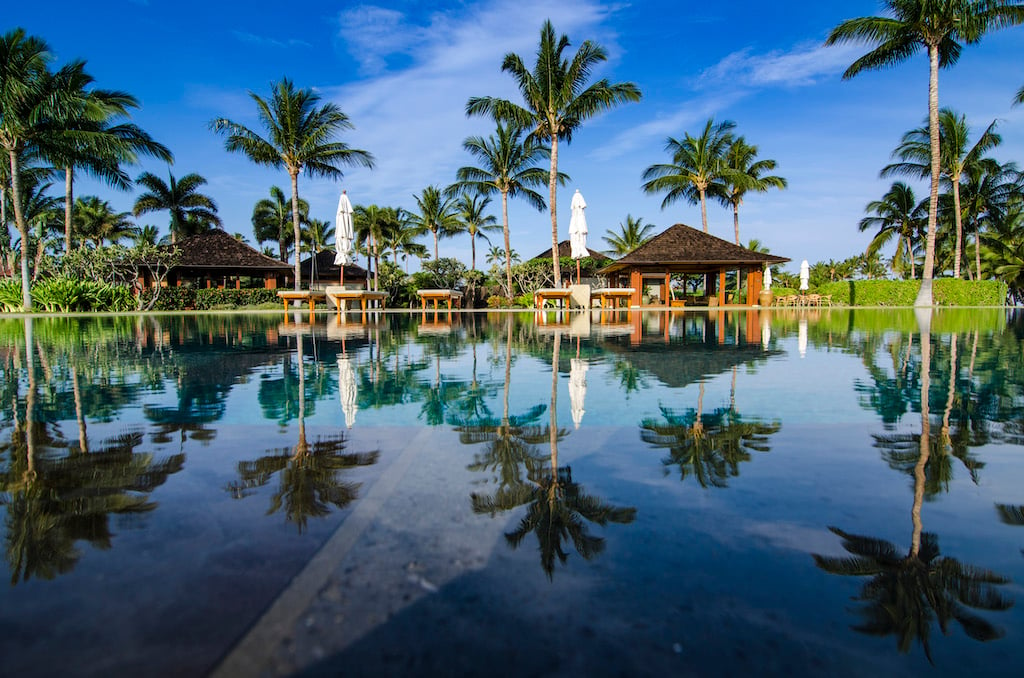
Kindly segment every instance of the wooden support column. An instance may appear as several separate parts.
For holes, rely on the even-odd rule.
[[[720,307],[725,304],[726,272],[724,268],[718,271],[718,291],[717,289],[718,304]]]
[[[642,273],[637,269],[632,269],[630,272],[630,286],[634,291],[631,298],[630,305],[639,307],[641,304],[641,298],[643,287]]]
[[[666,271],[664,275],[664,282],[662,300],[666,307],[671,307],[671,293],[670,282],[671,276],[670,272]]]

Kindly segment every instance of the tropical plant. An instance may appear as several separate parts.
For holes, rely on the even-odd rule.
[[[252,216],[253,233],[257,243],[272,242],[278,243],[280,261],[287,262],[290,248],[295,243],[292,228],[291,202],[278,186],[270,186],[270,198],[263,198],[254,205]],[[303,199],[299,199],[298,204],[300,223],[308,222],[309,204]]]
[[[975,236],[974,251],[977,281],[982,279],[981,250],[982,230],[994,228],[1012,212],[1015,205],[1019,205],[1024,198],[1024,173],[1018,171],[1015,163],[1010,162],[1001,164],[993,159],[989,158],[969,168],[965,173],[961,188],[961,207],[967,224],[973,227]]]
[[[641,97],[640,89],[631,82],[613,83],[604,78],[587,86],[594,67],[607,60],[607,53],[602,47],[588,40],[584,41],[570,60],[562,55],[571,43],[566,35],[557,36],[549,19],[542,26],[536,60],[533,71],[528,70],[518,55],[509,52],[504,59],[501,70],[512,75],[522,96],[525,106],[494,97],[473,97],[467,102],[466,115],[490,114],[498,122],[512,123],[524,129],[532,129],[531,137],[550,144],[549,201],[552,232],[552,261],[556,280],[561,279],[557,251],[559,239],[557,221],[558,145],[560,139],[569,145],[573,134],[586,120],[623,103],[639,101]]]
[[[725,121],[717,124],[709,117],[699,137],[693,137],[687,132],[682,139],[668,137],[665,150],[672,156],[672,163],[651,165],[643,173],[643,191],[649,194],[666,193],[661,205],[662,210],[681,198],[692,204],[700,204],[703,232],[708,233],[706,201],[708,195],[719,195],[725,193],[724,181],[731,177],[731,172],[726,163],[726,156],[733,141],[732,130],[736,127],[733,121]]]
[[[896,249],[893,258],[893,271],[898,272],[903,271],[906,278],[904,267],[907,262],[910,266],[910,278],[916,278],[915,255],[915,248],[922,239],[927,218],[927,207],[924,202],[918,203],[911,187],[903,182],[894,182],[888,192],[879,200],[868,203],[865,210],[876,215],[863,218],[859,223],[860,232],[878,229],[867,249],[867,253],[876,253],[896,236]]]
[[[462,167],[457,172],[458,182],[451,188],[471,188],[486,195],[498,192],[502,199],[502,219],[505,253],[504,257],[507,288],[511,289],[511,251],[508,215],[508,199],[521,195],[528,203],[539,211],[543,210],[545,205],[543,197],[531,188],[542,186],[549,174],[534,164],[541,158],[550,156],[549,149],[539,143],[532,137],[522,138],[525,129],[514,126],[506,126],[498,123],[494,134],[485,139],[479,136],[468,137],[462,147],[481,163],[481,167]],[[568,177],[560,173],[559,178],[563,183]]]
[[[457,225],[457,217],[454,210],[454,203],[453,199],[442,194],[441,190],[435,186],[428,186],[421,191],[420,195],[414,195],[419,212],[413,214],[411,220],[415,227],[422,233],[429,231],[433,234],[434,250],[434,260],[438,259],[438,242],[440,237],[445,237],[453,233]]]
[[[292,218],[295,243],[301,242],[299,210],[298,175],[304,172],[310,177],[343,178],[341,166],[360,166],[373,169],[373,156],[366,151],[350,148],[347,144],[334,140],[342,131],[354,128],[349,119],[334,103],[319,104],[321,97],[311,89],[297,90],[290,79],[284,78],[273,86],[270,101],[266,100],[253,92],[248,93],[256,104],[258,119],[267,132],[266,137],[242,125],[220,117],[209,123],[212,131],[226,135],[225,148],[230,152],[241,152],[256,164],[285,169],[290,176],[292,193]],[[296,291],[301,288],[300,258],[296,255],[294,269]]]
[[[489,242],[485,232],[492,232],[498,229],[497,221],[494,216],[484,214],[491,200],[489,197],[479,192],[472,194],[464,192],[457,199],[454,206],[457,218],[457,228],[465,232],[470,236],[471,244],[471,270],[475,271],[476,241],[481,238]]]
[[[972,146],[968,148],[969,128],[965,115],[955,113],[951,108],[942,108],[939,112],[940,162],[940,176],[951,190],[953,205],[952,213],[955,226],[955,243],[953,267],[953,277],[959,279],[963,245],[963,236],[961,200],[961,180],[967,171],[977,171],[984,158],[984,154],[1001,143],[1001,136],[995,133],[995,120],[989,125]],[[930,171],[930,144],[928,124],[926,120],[924,126],[907,132],[892,155],[901,161],[889,165],[882,169],[882,176],[902,175],[926,178]]]
[[[74,224],[77,235],[82,238],[93,242],[96,247],[101,247],[107,242],[114,244],[123,239],[133,239],[138,230],[130,218],[131,214],[127,212],[116,212],[109,203],[95,196],[76,199],[74,214]]]
[[[872,45],[873,49],[850,65],[843,74],[843,79],[849,79],[866,70],[885,68],[904,62],[923,47],[927,53],[929,62],[928,111],[930,182],[929,211],[922,282],[915,306],[931,306],[933,297],[932,290],[941,157],[939,129],[938,69],[950,67],[958,61],[962,50],[961,43],[974,44],[989,30],[1024,23],[1024,5],[1004,0],[884,0],[883,5],[891,16],[864,17],[846,20],[832,30],[826,41],[826,45],[854,42]]]
[[[740,245],[739,224],[739,209],[747,192],[766,192],[772,188],[785,189],[788,183],[782,176],[764,174],[776,169],[776,161],[769,159],[757,160],[758,147],[747,143],[743,137],[738,137],[731,142],[725,154],[725,164],[730,171],[715,188],[721,190],[714,195],[724,206],[733,208],[735,244]]]
[[[170,216],[169,228],[172,244],[182,238],[222,224],[217,212],[217,206],[213,199],[198,190],[208,182],[205,178],[193,172],[177,179],[168,171],[168,182],[149,172],[145,172],[138,177],[136,182],[149,190],[137,197],[132,213],[137,217],[149,213],[167,210]]]
[[[605,251],[610,255],[621,257],[644,244],[653,237],[649,232],[656,227],[652,224],[644,224],[641,217],[635,218],[627,214],[624,222],[620,222],[618,234],[608,229],[607,234],[602,239],[610,245],[610,249]]]

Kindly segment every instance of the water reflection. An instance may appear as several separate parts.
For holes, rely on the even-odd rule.
[[[922,310],[919,316],[921,365],[919,382],[920,434],[886,437],[889,465],[912,473],[914,497],[911,512],[913,528],[910,547],[906,555],[896,546],[882,539],[849,533],[837,527],[828,528],[842,539],[842,546],[853,558],[813,555],[817,566],[828,573],[844,576],[868,577],[856,599],[864,604],[856,612],[864,620],[853,629],[869,635],[895,635],[900,652],[908,652],[916,642],[920,645],[929,662],[934,664],[930,639],[933,623],[947,636],[954,621],[969,637],[980,642],[1002,638],[1003,631],[971,610],[1005,611],[1014,603],[995,587],[1009,583],[1010,579],[989,570],[940,554],[937,534],[924,532],[921,511],[925,497],[948,487],[949,420],[953,397],[953,383],[956,373],[956,335],[951,342],[948,394],[938,434],[933,436],[930,410],[931,352],[932,346],[930,310]],[[933,455],[941,458],[933,463]]]
[[[307,440],[305,424],[306,410],[306,366],[302,327],[295,324],[296,351],[298,443],[292,448],[270,450],[268,454],[252,461],[243,461],[238,464],[239,480],[228,485],[228,490],[234,498],[241,499],[253,495],[256,488],[266,486],[274,476],[280,474],[277,490],[272,494],[267,514],[272,515],[283,508],[286,520],[296,526],[300,534],[306,529],[310,517],[323,517],[329,514],[331,505],[341,510],[357,498],[360,484],[349,481],[343,474],[344,470],[360,466],[370,466],[378,461],[379,451],[363,453],[343,453],[347,445],[347,436],[344,432],[317,439],[311,446]],[[318,362],[310,366],[316,374],[320,373]]]

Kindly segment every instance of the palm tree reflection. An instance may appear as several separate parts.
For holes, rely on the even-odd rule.
[[[293,448],[279,448],[253,461],[243,461],[238,464],[239,481],[230,483],[226,489],[238,500],[252,494],[255,488],[265,486],[275,474],[280,474],[278,489],[272,494],[267,516],[284,508],[286,520],[296,525],[300,534],[305,531],[309,517],[323,517],[329,514],[331,505],[342,509],[357,498],[360,484],[346,480],[341,474],[344,470],[360,466],[370,466],[378,461],[379,451],[343,454],[348,438],[344,433],[316,440],[311,446],[307,441],[305,429],[305,365],[303,355],[303,338],[299,333],[296,337],[298,373],[298,444]]]
[[[923,531],[921,508],[929,486],[928,473],[929,459],[937,444],[931,437],[928,395],[931,361],[930,317],[923,315],[919,319],[922,340],[921,347],[922,364],[920,390],[921,425],[916,462],[913,466],[914,498],[911,512],[913,529],[909,552],[905,555],[894,545],[881,539],[848,533],[836,527],[828,528],[842,539],[842,547],[854,557],[829,557],[813,554],[817,567],[836,575],[872,577],[863,586],[856,599],[865,603],[858,611],[864,622],[853,627],[857,631],[872,635],[895,635],[900,652],[908,652],[916,640],[921,646],[929,662],[934,664],[930,643],[931,625],[936,622],[943,634],[948,635],[951,623],[956,621],[970,638],[981,641],[993,640],[1003,636],[1002,631],[970,610],[1002,611],[1014,604],[995,587],[1010,581],[999,574],[940,555],[937,535]],[[938,438],[946,436],[944,426]],[[908,448],[904,445],[901,453],[906,454]]]
[[[697,408],[679,412],[660,406],[663,422],[649,417],[641,422],[641,439],[653,447],[669,449],[669,455],[663,462],[667,475],[669,466],[679,466],[682,481],[692,475],[703,488],[712,487],[723,488],[728,486],[728,478],[738,476],[740,463],[750,461],[752,452],[770,452],[768,437],[781,429],[780,422],[763,422],[759,420],[744,420],[733,406],[718,408],[709,413],[702,412],[704,385],[701,381]]]
[[[568,433],[557,426],[558,363],[560,338],[556,332],[553,351],[550,420],[548,427],[516,427],[507,414],[507,389],[505,411],[502,424],[489,446],[494,457],[502,459],[501,485],[493,495],[471,494],[471,500],[474,513],[494,515],[527,504],[526,513],[514,530],[505,535],[507,543],[515,550],[530,533],[537,537],[542,568],[549,579],[553,579],[556,558],[563,564],[567,563],[569,552],[565,544],[570,541],[577,553],[589,561],[604,551],[605,539],[588,532],[588,522],[605,527],[608,523],[627,524],[634,522],[636,511],[635,507],[616,507],[586,493],[580,484],[573,482],[570,466],[558,467],[558,441]],[[550,447],[550,466],[545,466],[538,445],[545,437]],[[506,390],[509,376],[510,343],[506,355]],[[520,465],[526,468],[527,482],[521,482]],[[535,408],[530,416],[538,416],[543,411]]]

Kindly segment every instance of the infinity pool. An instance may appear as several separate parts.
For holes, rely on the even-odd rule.
[[[920,319],[910,311],[850,310],[569,314],[455,313],[184,315],[0,320],[0,507],[7,581],[0,594],[0,673],[7,675],[350,675],[1011,674],[1024,664],[1024,316],[1006,310],[942,309]]]

